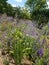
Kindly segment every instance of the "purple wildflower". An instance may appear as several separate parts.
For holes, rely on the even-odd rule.
[[[32,34],[35,35],[35,31],[32,31]]]
[[[8,18],[11,20],[14,18],[10,17]]]
[[[49,28],[49,24],[48,22],[48,26]]]
[[[42,41],[42,43],[45,43],[46,41],[45,37]]]
[[[12,17],[8,17],[7,20],[12,20],[13,18]]]
[[[37,51],[37,56],[38,56],[42,57],[43,53],[43,48],[39,48]]]
[[[38,33],[35,34],[38,36]]]
[[[39,38],[38,36],[37,41],[40,45],[42,45],[40,39],[40,37]]]

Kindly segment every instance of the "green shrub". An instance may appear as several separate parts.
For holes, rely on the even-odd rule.
[[[31,37],[22,33],[21,32],[19,29],[15,29],[15,31],[16,32],[12,33],[12,42],[11,40],[12,44],[12,49],[15,62],[16,65],[20,65],[21,64],[21,60],[22,60],[24,54],[28,56],[31,55],[31,59],[34,53],[34,55],[36,55],[36,51],[39,47],[38,43],[36,42],[35,42],[34,38]],[[34,45],[36,48],[34,50]]]

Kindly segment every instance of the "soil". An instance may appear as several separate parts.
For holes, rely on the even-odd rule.
[[[2,55],[2,49],[0,49],[0,65],[5,65],[3,63],[4,59],[10,60],[8,59],[10,58],[6,55]],[[9,63],[9,65],[13,65],[15,64]]]
[[[5,59],[9,60],[9,56],[7,55],[2,55],[2,49],[0,49],[0,65],[5,65],[3,63],[4,59]],[[22,58],[22,65],[31,65],[29,60],[28,59],[27,60],[25,56],[23,60]],[[13,58],[12,61],[11,59],[9,65],[15,65],[14,62]]]
[[[1,53],[1,48],[0,50],[0,65],[3,65],[3,57]]]

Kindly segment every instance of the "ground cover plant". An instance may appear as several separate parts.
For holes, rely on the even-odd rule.
[[[0,36],[1,42],[0,43],[0,47],[3,48],[2,51],[2,55],[8,55],[6,54],[10,55],[6,57],[11,57],[12,60],[13,58],[14,62],[13,61],[14,65],[19,65],[23,64],[21,65],[26,64],[27,65],[27,64],[27,62],[26,63],[24,62],[25,60],[28,61],[29,63],[28,64],[31,65],[45,65],[46,64],[47,65],[49,62],[49,23],[45,24],[47,25],[41,28],[43,29],[38,29],[38,33],[36,34],[37,36],[38,37],[34,36],[36,37],[32,36],[28,35],[30,34],[26,34],[21,31],[22,28],[23,30],[23,25],[19,28],[15,27],[17,26],[12,24],[14,22],[8,21],[8,23],[5,19],[5,22],[1,22],[0,25]],[[10,63],[10,58],[8,61],[7,59],[8,63]],[[33,31],[32,34],[34,34]],[[6,64],[6,60],[5,62]]]
[[[30,65],[45,65],[45,64],[47,65],[49,63],[49,23],[47,25],[42,28],[42,30],[40,30],[40,33],[37,38],[33,37],[33,36],[30,36],[28,34],[25,34],[21,32],[20,28],[16,28],[14,27],[14,31],[12,32],[12,29],[11,28],[8,28],[8,34],[7,35],[8,38],[6,39],[6,41],[7,42],[6,45],[4,45],[5,46],[4,48],[8,49],[6,51],[13,59],[14,60],[14,63],[16,65],[26,64],[27,65],[27,63],[22,63],[23,62],[23,58],[25,62],[25,56],[27,61],[28,60],[30,62]],[[10,24],[9,27],[10,27]],[[7,26],[8,27],[8,26]],[[2,30],[3,31],[3,30]]]

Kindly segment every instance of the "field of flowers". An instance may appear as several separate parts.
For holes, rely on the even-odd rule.
[[[11,65],[49,65],[49,23],[46,24],[42,29],[38,29],[38,34],[37,32],[36,36],[31,36],[28,34],[23,33],[20,28],[18,28],[17,29],[16,24],[10,24],[14,22],[12,21],[14,21],[12,17],[7,17],[7,18],[4,16],[2,16],[6,18],[0,18],[0,48],[2,48],[2,55],[6,57],[6,59],[4,59],[3,64],[6,65],[10,65],[11,62]],[[34,34],[33,32],[32,34]],[[8,60],[7,58],[8,56]]]

